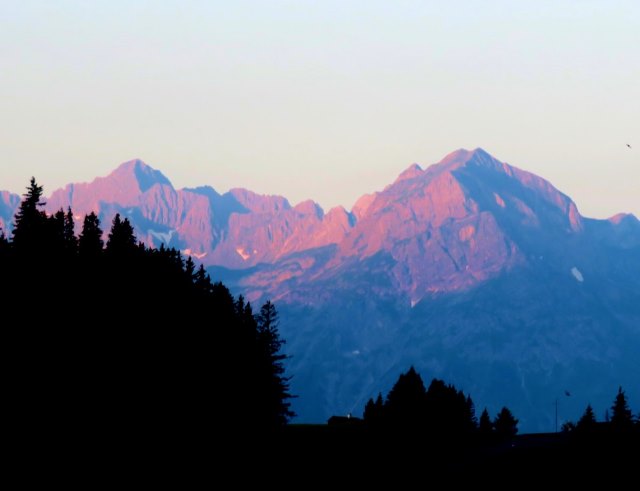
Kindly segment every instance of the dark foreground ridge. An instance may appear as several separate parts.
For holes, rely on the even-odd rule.
[[[366,482],[392,479],[401,483],[430,481],[439,482],[443,480],[452,484],[459,482],[498,483],[549,478],[554,483],[558,479],[579,482],[590,477],[608,476],[612,479],[634,475],[640,450],[640,438],[639,434],[622,437],[605,433],[587,438],[566,433],[544,433],[519,435],[508,441],[498,442],[434,440],[418,433],[397,434],[369,432],[364,426],[290,425],[283,431],[281,445],[283,461],[292,462],[301,473],[318,472],[320,468],[327,480],[347,476]]]
[[[202,443],[219,441],[220,427],[240,427],[255,434],[283,426],[290,419],[288,381],[284,374],[276,308],[269,300],[256,313],[242,297],[234,298],[222,283],[213,283],[204,269],[172,248],[151,249],[137,241],[129,220],[116,214],[108,237],[104,237],[98,217],[92,213],[85,216],[81,234],[75,236],[72,209],[48,215],[41,211],[42,188],[33,179],[15,217],[12,237],[0,236],[0,270],[2,274],[2,332],[6,366],[3,407],[8,428],[18,448],[38,449],[44,444],[84,451],[148,452],[181,448],[195,450]]]

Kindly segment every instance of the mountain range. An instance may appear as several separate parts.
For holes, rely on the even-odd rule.
[[[558,398],[560,419],[576,418],[588,402],[603,413],[621,384],[637,407],[640,398],[640,221],[631,214],[619,214],[605,221],[583,217],[573,201],[542,178],[495,159],[482,149],[457,151],[425,169],[414,163],[384,190],[361,197],[350,211],[338,206],[325,213],[317,203],[308,200],[293,206],[282,196],[264,196],[240,188],[221,194],[210,186],[176,190],[162,173],[137,160],[124,163],[108,176],[54,191],[47,200],[47,212],[71,206],[79,223],[86,212],[97,211],[106,229],[116,212],[129,217],[140,240],[151,246],[174,246],[205,264],[214,279],[222,279],[236,294],[243,293],[251,302],[273,299],[281,312],[281,332],[285,340],[299,421],[325,421],[329,415],[361,411],[366,399],[388,390],[400,372],[413,364],[427,378],[440,377],[471,393],[478,405],[495,412],[504,404],[513,409],[525,430],[553,430],[555,403]],[[8,231],[20,197],[0,192],[0,227]]]

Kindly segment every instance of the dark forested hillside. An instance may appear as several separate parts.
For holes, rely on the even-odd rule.
[[[48,215],[42,211],[42,189],[33,179],[15,217],[12,237],[0,237],[0,269],[2,273],[2,334],[7,372],[4,405],[14,430],[23,438],[47,436],[91,440],[129,438],[168,442],[176,438],[208,438],[230,423],[252,431],[271,429],[283,425],[292,415],[289,409],[288,379],[284,376],[276,307],[268,301],[257,315],[242,297],[234,298],[222,283],[213,283],[203,268],[173,249],[151,249],[138,242],[129,220],[116,214],[107,236],[94,213],[85,216],[82,229],[77,236],[71,209]]]

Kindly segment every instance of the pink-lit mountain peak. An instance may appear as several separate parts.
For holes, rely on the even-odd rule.
[[[139,205],[141,195],[158,185],[170,191],[174,191],[170,181],[160,172],[149,166],[139,159],[135,159],[122,164],[105,177],[99,177],[88,183],[69,184],[64,188],[54,191],[48,201],[47,209],[52,210],[72,206],[75,212],[83,214],[93,211],[99,211],[105,203],[115,203],[124,207]]]
[[[145,192],[155,184],[159,184],[171,186],[170,181],[159,171],[148,165],[140,159],[135,159],[130,161],[123,163],[104,179],[114,184],[124,185],[128,187],[132,185],[136,186],[140,192]]]
[[[582,227],[582,221],[576,206],[570,198],[555,188],[551,183],[540,177],[498,160],[481,148],[472,150],[460,149],[448,154],[441,161],[422,170],[416,163],[399,175],[395,182],[376,195],[376,199],[367,208],[368,214],[379,209],[387,209],[391,200],[421,202],[424,196],[429,199],[423,204],[440,211],[438,215],[445,219],[456,208],[459,214],[463,209],[476,209],[478,205],[482,208],[492,211],[499,211],[496,206],[504,212],[511,210],[531,223],[539,223],[540,215],[557,214],[556,221],[562,216],[567,217],[569,228],[575,231]]]
[[[419,164],[414,163],[402,172],[399,175],[394,182],[385,189],[390,189],[395,185],[404,181],[420,180],[425,181],[430,181],[444,173],[450,173],[462,168],[480,168],[486,170],[495,171],[512,175],[512,167],[496,159],[481,148],[477,148],[473,150],[459,149],[447,155],[439,162],[431,165],[423,169]]]
[[[472,161],[479,165],[487,165],[492,166],[495,162],[499,163],[500,162],[482,148],[479,147],[472,150],[461,148],[446,155],[440,162],[441,166],[456,167]]]
[[[399,175],[395,181],[396,184],[401,181],[413,179],[422,175],[423,174],[423,170],[419,164],[414,163],[406,169]]]
[[[526,185],[532,185],[540,187],[550,187],[549,183],[543,179],[527,172],[500,161],[481,148],[471,150],[459,149],[445,156],[441,161],[426,168],[421,175],[422,179],[430,182],[444,174],[450,174],[457,179],[462,175],[473,175],[477,180],[481,180],[490,185],[495,185],[495,179],[503,180],[514,179]]]

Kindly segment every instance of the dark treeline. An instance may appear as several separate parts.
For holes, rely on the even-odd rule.
[[[366,404],[364,410],[364,422],[368,428],[375,430],[419,433],[441,441],[448,440],[461,440],[482,439],[488,441],[504,441],[516,436],[518,421],[506,406],[491,420],[488,411],[484,409],[478,421],[472,397],[438,379],[433,379],[427,390],[420,375],[412,367],[405,373],[401,374],[385,399],[379,393],[376,399],[370,399]]]
[[[606,411],[605,421],[598,421],[592,406],[588,404],[583,414],[576,424],[570,421],[565,423],[562,428],[562,431],[582,441],[594,438],[599,438],[608,436],[625,439],[635,434],[640,436],[640,411],[635,419],[627,400],[626,393],[620,386],[610,409]]]
[[[7,363],[5,405],[13,428],[26,437],[30,434],[94,438],[142,437],[167,441],[173,438],[204,438],[231,426],[254,431],[280,427],[291,418],[288,380],[284,372],[276,308],[267,301],[256,313],[242,297],[234,298],[223,284],[212,282],[202,266],[198,267],[174,249],[151,249],[138,242],[129,220],[116,214],[107,237],[96,214],[85,215],[82,230],[76,235],[72,210],[61,210],[50,217],[42,211],[42,189],[33,178],[15,219],[12,235],[0,233],[0,252],[2,332]]]
[[[623,390],[619,389],[610,409],[607,421],[598,422],[590,405],[578,423],[566,426],[565,431],[556,433],[518,434],[518,420],[506,406],[492,416],[485,408],[477,417],[472,397],[453,386],[435,378],[426,388],[420,375],[413,367],[402,374],[386,396],[379,394],[365,404],[363,418],[333,416],[326,427],[290,427],[287,435],[286,448],[295,448],[297,453],[289,457],[309,472],[315,470],[315,464],[308,464],[310,458],[301,459],[296,456],[312,454],[323,463],[323,469],[337,469],[329,478],[351,474],[362,480],[362,468],[371,471],[367,475],[373,484],[389,478],[399,487],[412,486],[421,479],[442,479],[449,483],[497,483],[508,482],[512,485],[539,479],[546,484],[568,477],[574,482],[595,476],[636,474],[635,461],[640,450],[640,422],[629,406]],[[319,447],[332,449],[330,453],[316,451]],[[365,464],[359,468],[353,463],[359,459]]]
[[[433,379],[427,390],[420,375],[412,367],[405,373],[401,374],[385,399],[380,393],[376,399],[369,399],[365,406],[363,417],[365,427],[371,430],[392,431],[396,433],[408,432],[417,433],[442,441],[452,440],[458,442],[464,440],[490,444],[496,444],[512,440],[518,434],[518,421],[507,407],[503,407],[493,420],[485,407],[478,419],[472,397],[438,379]],[[569,422],[564,424],[562,430],[565,435],[570,434],[572,439],[582,442],[591,439],[598,440],[605,438],[616,440],[637,436],[640,432],[640,413],[635,417],[628,403],[624,390],[620,386],[605,421],[598,422],[592,407],[588,405],[584,413],[577,423]],[[349,422],[342,419],[343,425]]]

